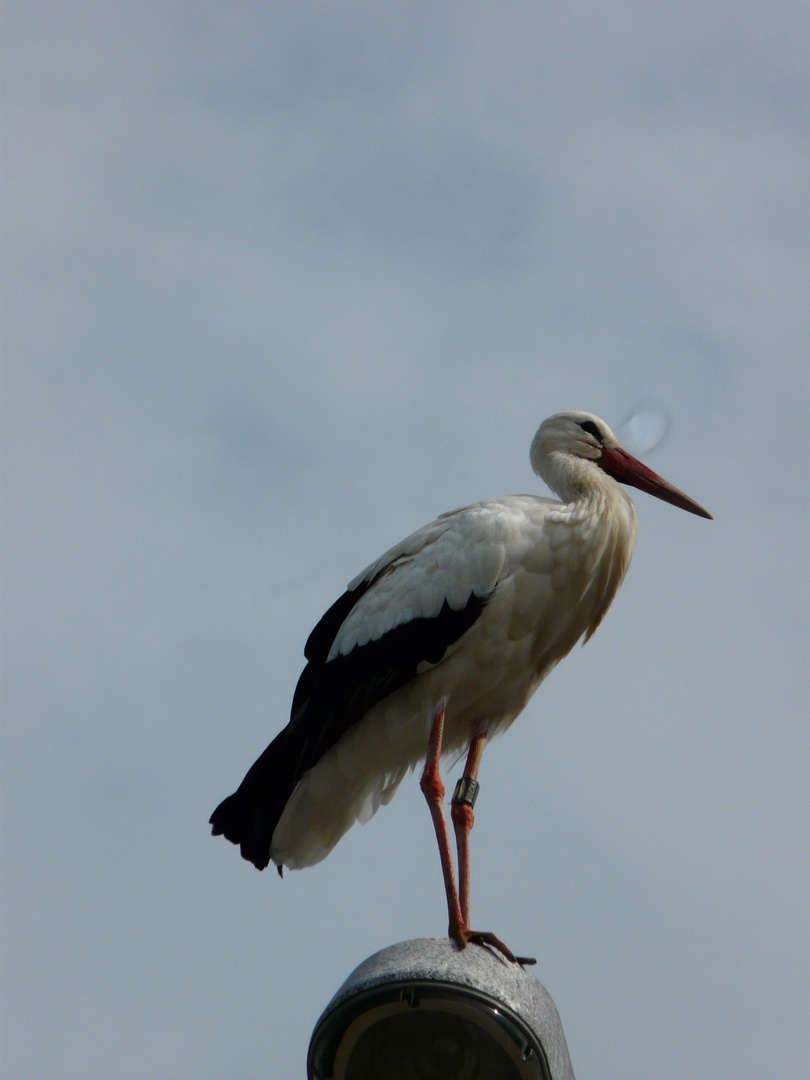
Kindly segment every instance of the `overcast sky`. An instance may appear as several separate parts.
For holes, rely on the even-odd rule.
[[[473,843],[473,921],[531,956],[561,1013],[577,1077],[625,1080],[808,1076],[808,500],[810,177],[809,11],[805,2],[448,3],[10,3],[4,14],[3,609],[3,1075],[16,1079],[301,1077],[312,1026],[342,981],[367,955],[395,941],[445,933],[446,911],[431,824],[414,776],[368,826],[354,828],[322,865],[294,874],[258,873],[206,825],[210,814],[286,720],[308,630],[354,574],[399,538],[445,510],[488,496],[544,490],[527,463],[536,425],[560,408],[593,410],[615,428],[649,404],[670,421],[665,439],[644,459],[716,515],[709,523],[638,493],[639,543],[629,576],[599,634],[554,672],[506,737],[486,749]]]

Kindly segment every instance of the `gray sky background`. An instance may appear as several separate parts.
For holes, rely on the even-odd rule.
[[[207,828],[208,816],[286,720],[308,630],[354,574],[389,545],[444,510],[487,496],[543,489],[528,467],[528,446],[539,421],[561,408],[590,409],[616,428],[647,401],[670,415],[668,438],[645,460],[715,514],[708,523],[638,493],[640,539],[630,575],[597,637],[556,670],[506,737],[486,750],[473,844],[473,921],[531,955],[562,1016],[577,1076],[623,1079],[808,1076],[808,517],[807,513],[810,14],[805,3],[431,3],[13,3],[4,6],[4,118],[3,1074],[11,1079],[302,1077],[309,1033],[329,998],[358,962],[387,943],[445,932],[446,914],[432,828],[414,777],[368,826],[355,828],[321,866],[295,874],[258,873]]]

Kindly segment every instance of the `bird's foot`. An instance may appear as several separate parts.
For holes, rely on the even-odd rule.
[[[511,950],[492,932],[473,931],[462,925],[450,927],[450,935],[460,949],[464,949],[469,942],[482,946],[488,946],[497,950],[511,963],[516,963],[522,966],[528,966],[536,964],[536,959],[527,957],[515,956]]]

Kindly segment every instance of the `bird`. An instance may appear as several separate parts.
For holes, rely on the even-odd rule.
[[[630,485],[690,513],[710,519],[708,511],[623,449],[605,422],[589,412],[569,411],[555,414],[541,423],[530,445],[530,466],[559,499],[535,495],[515,495],[478,502],[444,514],[395,545],[357,575],[311,631],[304,649],[306,663],[293,695],[290,720],[248,771],[238,789],[217,807],[210,819],[213,832],[240,846],[242,856],[261,871],[272,861],[279,871],[308,867],[324,859],[355,822],[365,822],[391,800],[406,774],[424,763],[420,781],[437,838],[448,912],[448,933],[460,949],[471,943],[495,948],[509,960],[524,963],[493,932],[470,930],[470,840],[481,758],[487,741],[510,727],[551,670],[581,641],[586,644],[599,626],[627,572],[637,533],[635,508],[623,485]],[[440,769],[442,757],[460,760],[466,753],[466,765],[450,802],[459,871],[456,885]]]

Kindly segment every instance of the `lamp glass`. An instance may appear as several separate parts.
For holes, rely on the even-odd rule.
[[[466,1017],[424,1008],[384,1017],[368,1028],[357,1041],[350,1055],[345,1074],[346,1080],[521,1080],[521,1073],[502,1045],[488,1032]]]

